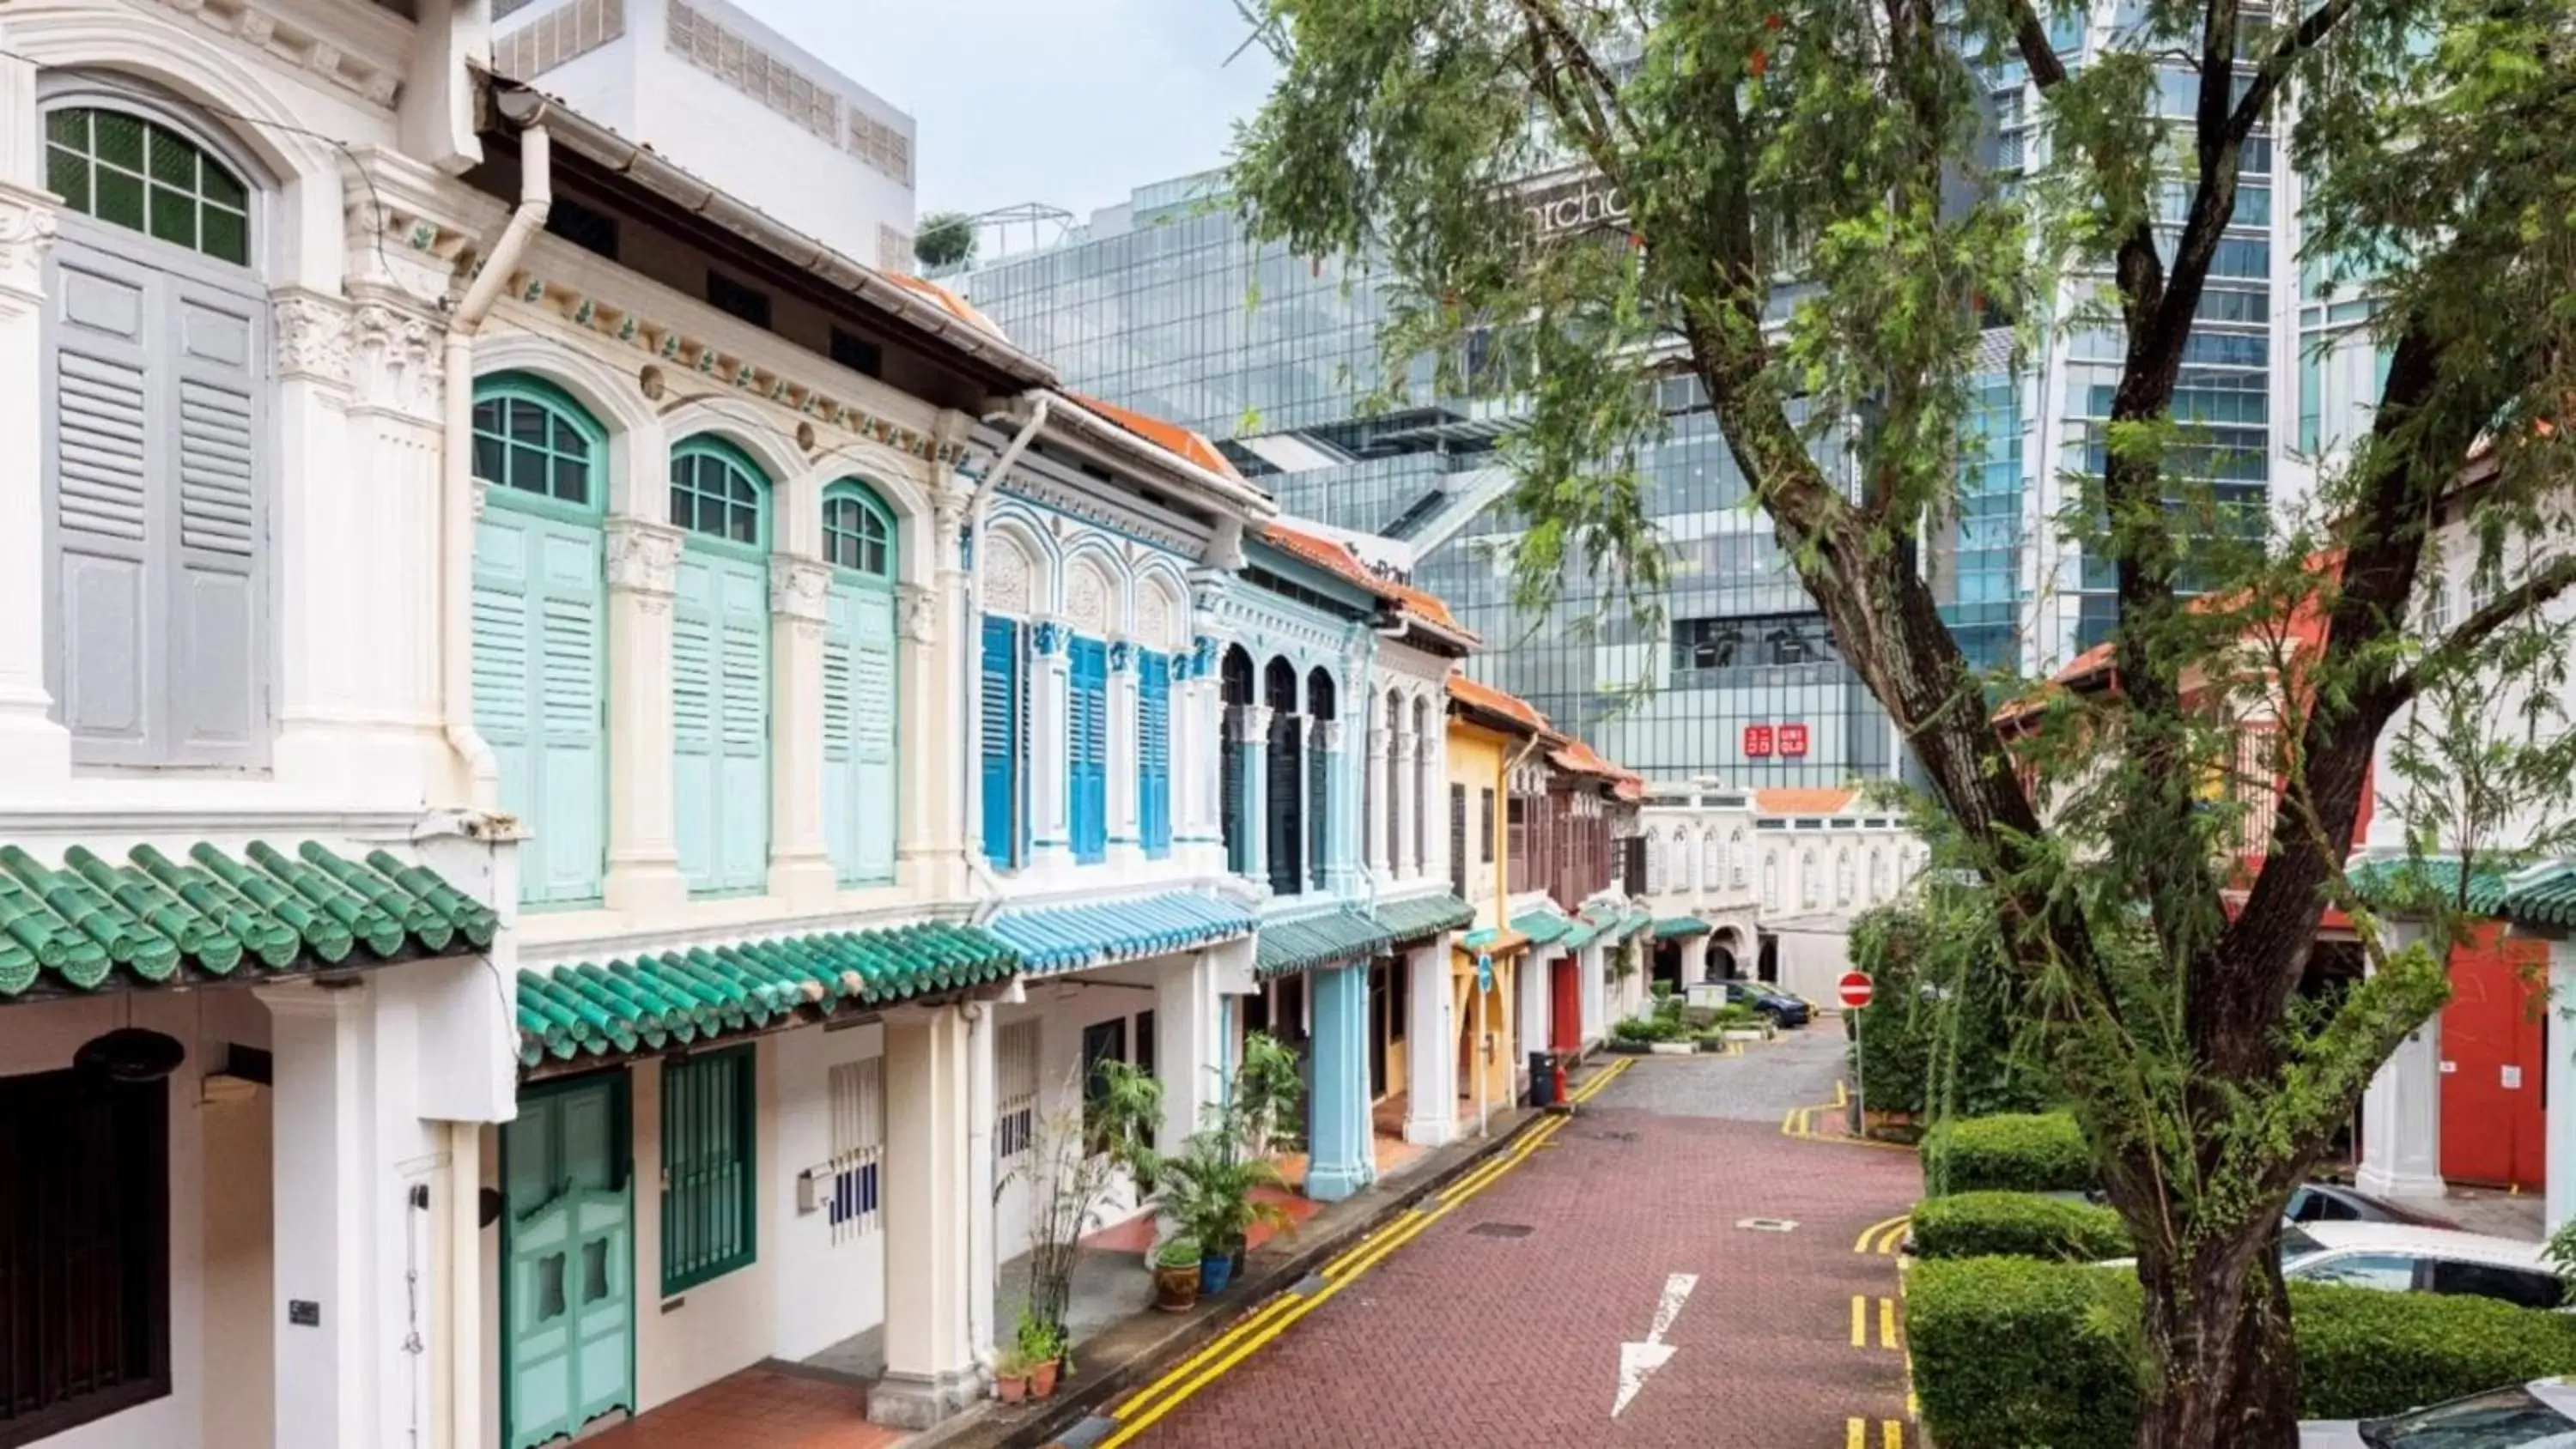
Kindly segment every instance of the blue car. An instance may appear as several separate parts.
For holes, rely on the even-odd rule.
[[[1722,981],[1728,1004],[1747,1006],[1761,1013],[1781,1028],[1803,1027],[1810,1022],[1811,1011],[1805,1000],[1764,983],[1738,980]]]

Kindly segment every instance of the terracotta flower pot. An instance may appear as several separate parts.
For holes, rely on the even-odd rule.
[[[1059,1366],[1058,1360],[1049,1360],[1031,1366],[1031,1388],[1035,1396],[1040,1399],[1050,1398],[1056,1388]]]
[[[1029,1386],[1026,1375],[996,1375],[996,1386],[999,1399],[1005,1404],[1015,1404],[1021,1402]]]
[[[1187,1312],[1193,1308],[1199,1295],[1200,1269],[1197,1263],[1179,1267],[1157,1267],[1155,1271],[1156,1293],[1155,1307],[1163,1311],[1176,1313]]]

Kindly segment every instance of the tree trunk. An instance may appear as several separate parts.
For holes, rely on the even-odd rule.
[[[2159,1249],[2141,1251],[2138,1271],[2144,1290],[2143,1339],[2152,1375],[2142,1388],[2137,1449],[2296,1449],[2298,1438],[2299,1373],[2277,1248],[2278,1220],[2266,1213],[2226,1237],[2206,1242],[2179,1259]]]

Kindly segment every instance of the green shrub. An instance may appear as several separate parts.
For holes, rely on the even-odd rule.
[[[1961,1258],[2005,1255],[2091,1263],[2130,1255],[2133,1245],[2116,1211],[2078,1201],[2019,1192],[1975,1191],[1930,1199],[1916,1206],[1910,1228],[1917,1255],[1924,1258]]]
[[[1922,1261],[1908,1279],[1907,1336],[1925,1428],[1946,1449],[2085,1449],[2132,1441],[2138,1404],[2137,1284],[2123,1271],[2011,1256]],[[2296,1283],[2290,1290],[2306,1418],[2380,1417],[2532,1378],[2576,1372],[2576,1317],[2475,1298]]]
[[[1992,904],[1975,891],[1928,889],[1918,898],[1873,908],[1855,917],[1850,931],[1852,963],[1872,974],[1876,989],[1871,1004],[1859,1013],[1860,1039],[1854,1051],[1874,1109],[1924,1116],[1970,1116],[2049,1109],[2064,1098],[2045,1064],[2021,980],[2004,958]]]
[[[2029,1192],[2081,1190],[2092,1186],[2096,1175],[2090,1153],[2071,1115],[2060,1113],[2003,1115],[1943,1121],[1926,1134],[1923,1145],[1924,1178],[1936,1194],[1995,1190]]]
[[[1650,1043],[1679,1040],[1688,1035],[1688,1029],[1676,1018],[1654,1017],[1627,1018],[1613,1025],[1612,1034],[1615,1040],[1630,1043]]]
[[[1166,1241],[1156,1253],[1155,1262],[1158,1267],[1173,1269],[1199,1266],[1204,1255],[1200,1242],[1194,1237],[1184,1234]]]

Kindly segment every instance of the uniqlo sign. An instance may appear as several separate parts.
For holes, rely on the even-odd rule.
[[[1809,728],[1803,723],[1782,724],[1778,729],[1777,740],[1779,753],[1784,756],[1803,757],[1809,750]]]
[[[1749,725],[1744,728],[1742,738],[1742,750],[1744,755],[1750,758],[1770,757],[1774,750],[1774,731],[1770,725]]]

